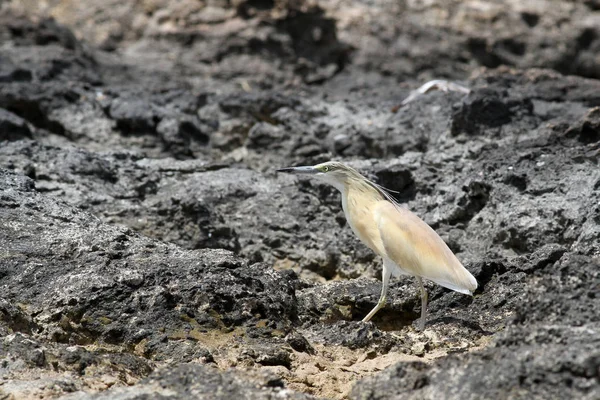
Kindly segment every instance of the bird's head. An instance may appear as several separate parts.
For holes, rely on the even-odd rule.
[[[295,174],[312,176],[331,185],[342,191],[351,178],[362,178],[362,176],[354,169],[339,162],[330,161],[312,166],[289,167],[280,169],[276,172],[281,172]]]

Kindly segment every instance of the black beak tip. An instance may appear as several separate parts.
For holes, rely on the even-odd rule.
[[[276,172],[289,173],[291,173],[293,170],[293,168],[287,167],[285,168],[281,168],[276,170]]]

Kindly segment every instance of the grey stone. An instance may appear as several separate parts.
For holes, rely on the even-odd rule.
[[[505,398],[598,398],[600,207],[599,83],[597,18],[593,2],[556,2],[545,8],[508,2],[439,2],[273,1],[141,2],[131,5],[84,1],[80,7],[47,6],[59,22],[37,17],[37,2],[7,1],[0,14],[0,101],[3,136],[12,135],[0,144],[0,396],[20,398],[311,398]],[[426,329],[420,334],[413,327],[421,310],[414,278],[393,279],[386,305],[367,325],[360,321],[379,298],[381,261],[350,232],[335,189],[316,181],[275,174],[278,167],[319,163],[334,158],[347,163],[394,192],[396,199],[430,224],[480,282],[473,298],[427,283],[430,299]],[[399,108],[406,95],[432,78],[459,80],[471,94],[435,91]]]

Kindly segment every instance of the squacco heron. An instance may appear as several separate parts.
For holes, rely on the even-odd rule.
[[[367,179],[354,169],[339,162],[328,162],[312,166],[290,167],[277,170],[286,173],[310,175],[335,187],[342,193],[342,207],[350,227],[359,239],[383,259],[382,284],[381,294],[377,305],[364,317],[363,322],[369,321],[385,304],[391,276],[407,275],[416,276],[421,294],[421,318],[419,322],[419,329],[424,330],[428,298],[422,279],[428,279],[442,286],[464,294],[471,295],[478,285],[472,274],[464,267],[442,239],[430,226],[417,216],[397,203],[386,189]]]

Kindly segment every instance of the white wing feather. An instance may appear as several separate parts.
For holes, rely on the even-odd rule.
[[[461,293],[470,294],[477,288],[477,281],[469,271],[464,268],[460,262],[436,232],[417,216],[408,210],[388,201],[382,200],[373,208],[374,215],[387,257],[407,274],[423,277],[443,286]]]

